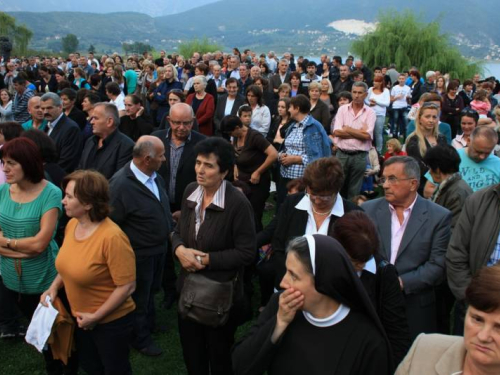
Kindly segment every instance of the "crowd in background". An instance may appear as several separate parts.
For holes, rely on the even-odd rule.
[[[67,58],[34,56],[3,61],[0,67],[0,339],[27,335],[22,316],[30,321],[39,303],[57,306],[62,320],[51,333],[52,342],[42,350],[48,374],[76,374],[79,367],[91,374],[130,374],[129,348],[151,357],[164,353],[152,336],[163,329],[156,321],[157,310],[177,305],[180,342],[188,374],[328,374],[403,374],[432,373],[439,366],[450,373],[478,374],[500,372],[500,266],[496,265],[500,259],[500,83],[493,76],[482,80],[479,73],[463,81],[439,71],[400,70],[396,65],[367,67],[361,59],[321,56],[319,63],[287,52],[279,58],[273,51],[263,54],[235,49],[230,53],[217,52],[182,56],[161,51],[158,58],[147,52],[128,56],[72,53]],[[258,319],[240,342],[234,343],[235,329],[258,314]],[[260,290],[257,312],[251,302],[257,284]],[[155,296],[163,290],[163,305],[155,306]]]

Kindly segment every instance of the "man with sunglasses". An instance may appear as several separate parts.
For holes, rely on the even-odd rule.
[[[394,156],[386,161],[381,182],[385,193],[385,197],[366,202],[361,206],[375,223],[380,239],[380,252],[390,263],[394,264],[399,274],[400,285],[405,297],[406,311],[411,338],[414,339],[419,333],[430,333],[437,332],[435,288],[442,282],[445,276],[445,254],[449,240],[452,215],[450,211],[430,201],[423,198],[417,194],[420,178],[420,169],[417,161],[411,157],[403,156]]]

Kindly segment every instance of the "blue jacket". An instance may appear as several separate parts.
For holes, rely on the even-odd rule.
[[[154,93],[153,100],[159,103],[160,106],[168,106],[168,99],[167,101],[168,92],[174,89],[178,89],[183,90],[182,83],[178,81],[173,80],[175,81],[170,82],[166,81],[162,82],[154,91]]]
[[[305,122],[303,131],[304,137],[304,142],[307,159],[307,164],[308,164],[319,158],[332,156],[332,151],[331,149],[332,143],[325,130],[322,124],[321,124],[310,115],[306,123]],[[285,138],[289,135],[293,127],[294,126],[289,126],[286,132]],[[283,148],[284,143],[282,145]]]

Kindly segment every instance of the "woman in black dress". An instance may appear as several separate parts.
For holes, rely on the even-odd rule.
[[[318,375],[330,374],[343,375],[351,374],[376,375],[390,374],[393,370],[389,345],[384,330],[368,297],[345,251],[339,243],[332,238],[321,235],[307,236],[293,239],[288,247],[286,265],[287,271],[281,283],[284,292],[274,294],[269,303],[247,335],[233,350],[233,368],[236,375],[263,374],[266,370],[269,375],[299,374]]]

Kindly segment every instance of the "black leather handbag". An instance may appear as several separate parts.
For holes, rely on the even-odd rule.
[[[228,321],[230,310],[233,304],[234,296],[238,275],[232,280],[224,282],[216,281],[197,273],[191,273],[186,276],[180,295],[178,306],[178,310],[182,318],[189,319],[198,323],[216,328],[222,326]]]

